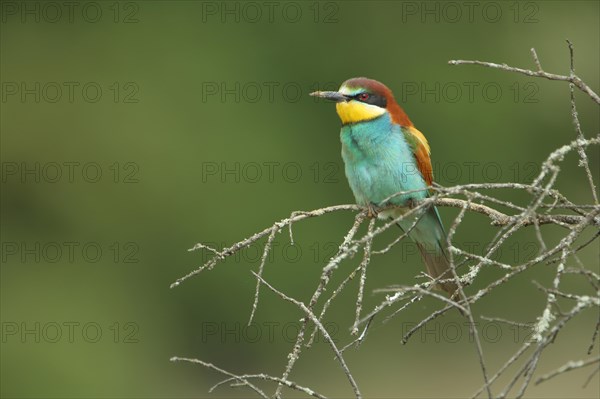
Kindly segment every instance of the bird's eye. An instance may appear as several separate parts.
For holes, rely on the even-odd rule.
[[[370,95],[367,93],[361,93],[360,95],[359,93],[358,99],[362,101],[365,101],[369,99]]]

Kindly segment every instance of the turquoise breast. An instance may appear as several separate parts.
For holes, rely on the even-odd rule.
[[[412,151],[407,143],[399,125],[393,124],[388,113],[377,118],[366,122],[344,125],[341,130],[342,155],[345,165],[345,172],[349,183],[358,204],[363,205],[370,203],[383,206],[382,201],[394,194],[402,191],[417,190],[421,191],[404,194],[395,197],[388,202],[395,205],[404,206],[411,200],[420,200],[428,196],[427,186],[418,168]]]

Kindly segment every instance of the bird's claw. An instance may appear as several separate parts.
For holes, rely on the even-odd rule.
[[[368,204],[367,209],[367,217],[371,219],[376,218],[378,213],[377,212],[373,206],[373,204]]]

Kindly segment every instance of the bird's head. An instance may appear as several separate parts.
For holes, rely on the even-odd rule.
[[[385,114],[389,114],[393,122],[402,126],[413,126],[407,115],[397,103],[390,89],[386,86],[378,81],[362,77],[349,79],[343,83],[338,91],[317,91],[309,94],[312,96],[319,97],[336,102],[336,110],[343,124],[351,124],[365,122],[379,117]]]

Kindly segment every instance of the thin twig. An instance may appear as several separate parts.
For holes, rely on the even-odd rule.
[[[178,357],[173,357],[169,360],[176,362],[180,361],[199,364],[205,367],[216,371],[229,377],[229,378],[218,383],[209,390],[210,393],[218,386],[233,381],[240,381],[249,386],[262,397],[269,398],[266,394],[255,386],[249,383],[249,380],[256,379],[277,382],[290,388],[304,393],[310,396],[321,399],[326,399],[325,396],[309,388],[300,385],[292,381],[284,380],[280,378],[268,375],[263,373],[259,374],[248,374],[236,375],[220,368],[210,363],[197,359]]]
[[[506,64],[500,64],[488,62],[484,62],[475,60],[451,60],[447,62],[451,65],[476,65],[518,73],[533,77],[538,77],[551,80],[571,82],[573,84],[578,88],[589,96],[594,101],[598,104],[600,104],[600,97],[586,84],[577,76],[567,76],[554,74],[541,71],[535,71],[509,66]]]
[[[590,168],[587,155],[582,145],[577,148],[581,160],[580,164],[585,170],[594,200],[595,205],[599,203],[596,188]],[[571,112],[574,126],[579,140],[583,140],[585,139],[579,119],[575,101],[574,88],[574,84],[570,82],[570,94]],[[567,39],[570,55],[570,76],[575,78],[574,57],[574,51],[573,44]]]
[[[591,359],[586,360],[572,361],[568,362],[559,368],[553,371],[538,378],[535,383],[537,385],[548,380],[566,372],[588,366],[592,364],[599,363],[600,361],[600,355]]]
[[[276,235],[280,230],[276,228],[277,229],[273,229],[267,240],[267,242],[264,247],[260,265],[259,268],[258,275],[262,277],[265,264],[274,239]],[[255,296],[254,301],[252,307],[251,314],[248,322],[248,326],[250,326],[253,320],[258,304],[259,299],[260,283],[258,280],[255,290]]]
[[[359,287],[356,304],[355,316],[355,320],[354,324],[352,328],[352,335],[358,335],[358,325],[362,309],[362,305],[364,292],[364,288],[366,281],[366,276],[367,268],[369,264],[371,259],[371,255],[372,239],[365,241],[364,248],[364,254],[363,259],[359,267],[361,272],[359,283]],[[368,229],[368,234],[372,236],[375,223],[375,219],[372,219],[369,224]]]
[[[263,279],[262,277],[255,273],[253,273],[257,279],[267,286],[272,291],[278,295],[283,299],[295,305],[301,309],[319,329],[319,330],[325,339],[329,344],[337,359],[342,369],[346,375],[357,399],[363,398],[353,376],[348,367],[340,351],[326,329],[311,310],[302,302],[288,296],[275,288]]]

